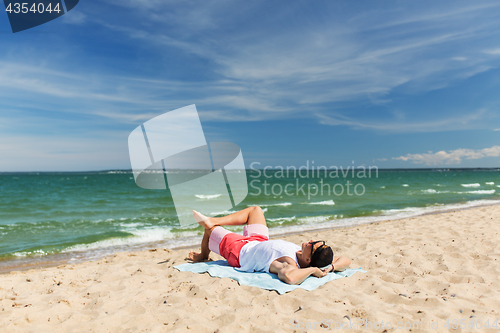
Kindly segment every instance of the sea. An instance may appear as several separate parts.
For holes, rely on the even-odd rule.
[[[131,172],[126,170],[91,172],[0,173],[0,272],[65,262],[70,263],[99,259],[117,252],[141,250],[151,248],[178,248],[199,245],[204,230],[193,220],[193,224],[181,226],[169,190],[151,190],[138,187]],[[272,236],[322,229],[336,228],[411,217],[432,213],[500,203],[500,169],[414,169],[394,170],[371,168],[349,168],[343,169],[254,169],[247,169],[248,195],[241,203],[227,211],[201,212],[219,216],[252,206],[259,205],[263,209]],[[197,200],[212,201],[219,194],[207,195],[196,194]],[[234,231],[241,231],[241,227],[229,227]]]

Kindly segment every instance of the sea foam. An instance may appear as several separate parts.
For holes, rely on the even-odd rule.
[[[284,222],[287,222],[295,220],[297,218],[294,216],[290,217],[286,217],[274,218],[268,218],[267,221],[272,222],[278,222],[280,224]]]
[[[80,244],[69,247],[60,252],[66,253],[69,252],[78,252],[82,251],[106,249],[107,248],[141,244],[164,241],[167,240],[174,240],[180,236],[187,237],[197,235],[197,231],[186,232],[179,234],[180,233],[173,234],[169,228],[163,227],[146,227],[148,228],[134,229],[128,228],[121,230],[132,235],[128,237],[119,237],[98,241],[88,244]]]
[[[476,191],[459,192],[456,193],[461,193],[478,194],[493,194],[497,191],[495,190],[474,190]]]
[[[33,250],[35,251],[30,251],[16,252],[11,255],[18,257],[35,256],[44,256],[48,254],[48,253],[42,250]]]
[[[196,195],[194,196],[200,199],[213,199],[217,198],[221,196],[221,194],[208,195],[204,195],[198,194],[200,195]]]
[[[256,205],[248,205],[248,207],[257,206],[263,207],[280,206],[290,206],[293,204],[289,202],[285,202],[285,203],[268,204]]]
[[[428,189],[426,190],[422,190],[421,189],[422,193],[429,194],[439,194],[450,193],[450,191],[439,191],[432,189]]]
[[[327,200],[329,201],[315,202],[311,202],[307,204],[316,205],[335,205],[335,202],[332,200]]]
[[[331,219],[330,216],[311,216],[307,217],[302,217],[298,219],[300,223],[310,224],[313,223],[323,222],[328,221]]]

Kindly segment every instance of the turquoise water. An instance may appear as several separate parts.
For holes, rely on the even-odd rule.
[[[198,244],[202,231],[196,224],[181,228],[168,190],[148,190],[137,187],[130,172],[95,172],[91,173],[74,173],[0,174],[0,264],[10,263],[21,260],[26,262],[63,254],[70,260],[75,258],[86,259],[97,257],[118,251],[145,248],[154,244],[171,247]],[[249,193],[247,197],[235,210],[259,204],[264,210],[272,234],[277,234],[312,229],[351,225],[418,215],[427,212],[468,207],[491,203],[500,198],[500,170],[453,170],[370,170],[341,173],[305,170],[300,174],[291,170],[287,173],[279,170],[247,170]],[[211,200],[206,197],[200,196],[199,200]]]

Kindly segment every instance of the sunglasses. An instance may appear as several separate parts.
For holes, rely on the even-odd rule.
[[[311,243],[311,258],[313,257],[314,249],[314,245],[318,243],[322,243],[323,244],[319,246],[316,250],[316,251],[320,249],[321,247],[325,246],[325,241],[317,241],[313,242],[309,242],[310,245]]]

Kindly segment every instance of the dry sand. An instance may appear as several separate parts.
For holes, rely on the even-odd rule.
[[[497,322],[499,329],[480,330],[499,332],[500,326],[500,222],[500,205],[497,205],[335,230],[306,233],[285,237],[290,241],[298,243],[312,239],[324,239],[333,245],[335,253],[351,258],[353,267],[362,267],[367,273],[356,273],[352,277],[329,282],[312,292],[299,289],[283,295],[253,287],[242,286],[230,279],[213,278],[208,275],[177,271],[171,266],[186,262],[187,250],[160,249],[133,253],[122,253],[94,262],[0,274],[0,331],[5,332],[216,332],[295,332],[315,331],[384,332],[470,332],[479,330],[468,326]],[[371,321],[372,329],[369,324],[361,325],[361,321]],[[408,329],[395,329],[398,324]],[[212,253],[211,258],[220,259]]]

